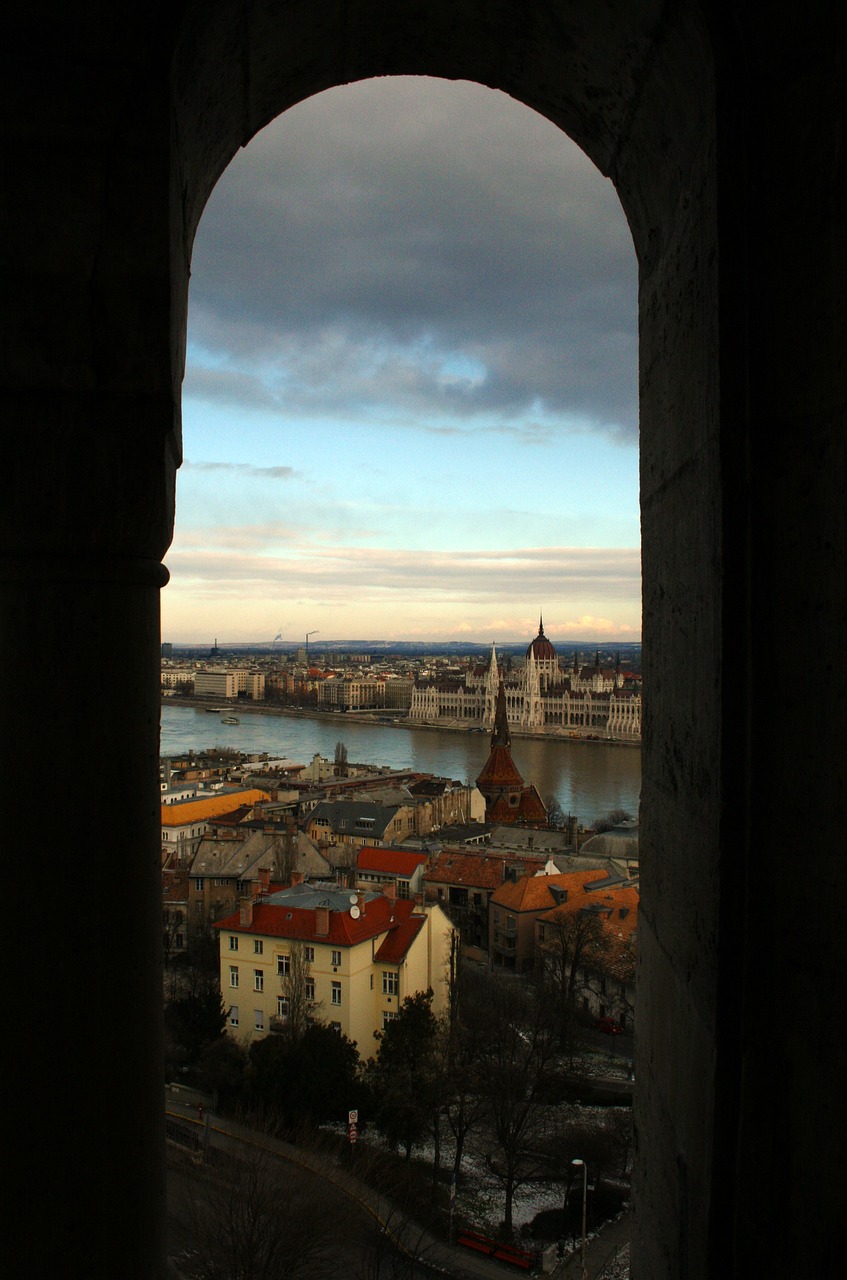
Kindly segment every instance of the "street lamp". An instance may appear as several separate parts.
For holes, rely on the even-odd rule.
[[[582,1227],[581,1258],[581,1265],[584,1277],[585,1272],[586,1232],[587,1208],[587,1165],[582,1159],[576,1158],[571,1161],[573,1167],[582,1169],[583,1177]]]

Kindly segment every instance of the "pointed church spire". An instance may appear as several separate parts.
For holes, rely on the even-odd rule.
[[[511,740],[506,710],[506,702],[504,681],[501,674],[497,695],[494,724],[491,742],[492,749],[497,746],[504,746],[508,748],[511,746]]]

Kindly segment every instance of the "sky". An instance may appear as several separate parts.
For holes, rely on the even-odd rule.
[[[286,111],[233,159],[210,197],[193,248],[183,412],[184,462],[178,475],[176,532],[166,562],[172,578],[163,595],[163,640],[185,643],[322,639],[520,640],[535,635],[540,613],[552,641],[641,639],[640,535],[638,497],[636,260],[626,220],[612,185],[556,126],[505,95],[474,84],[408,77],[370,81],[329,90]]]

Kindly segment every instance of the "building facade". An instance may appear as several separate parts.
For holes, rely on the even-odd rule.
[[[364,1059],[376,1049],[374,1037],[398,1012],[405,997],[432,989],[435,1014],[447,1008],[447,974],[453,926],[440,908],[398,898],[389,884],[382,892],[341,890],[333,886],[299,883],[259,899],[243,898],[238,911],[216,923],[220,942],[220,979],[229,1035],[250,1042],[285,1030],[294,1001],[304,1000],[312,1017],[328,1023],[356,1043]],[[299,990],[291,989],[295,974]]]
[[[517,730],[557,734],[573,737],[603,737],[635,742],[641,739],[642,701],[640,686],[623,674],[618,663],[614,668],[601,668],[598,652],[593,665],[581,665],[576,653],[570,666],[563,666],[551,641],[544,634],[542,619],[538,634],[528,647],[523,667],[514,672],[500,666],[494,644],[487,665],[470,672],[463,680],[423,681],[414,686],[408,718],[424,723],[455,722],[486,729],[493,725],[499,684],[503,679],[509,723]]]

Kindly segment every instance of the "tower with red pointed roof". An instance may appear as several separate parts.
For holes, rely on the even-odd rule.
[[[545,826],[547,819],[546,809],[534,784],[525,785],[523,778],[513,761],[511,753],[511,736],[508,723],[504,682],[501,674],[499,683],[489,757],[475,783],[486,800],[486,821],[494,823]]]

